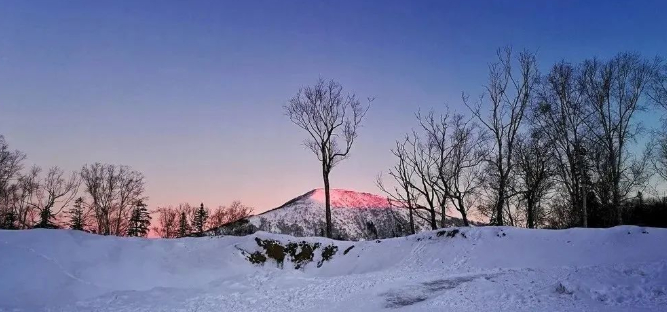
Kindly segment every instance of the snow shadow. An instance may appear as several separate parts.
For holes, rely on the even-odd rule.
[[[427,300],[431,298],[436,297],[442,292],[454,289],[463,284],[471,282],[477,279],[482,278],[489,280],[497,274],[483,274],[481,275],[476,275],[455,277],[435,280],[421,283],[412,287],[389,291],[381,294],[385,299],[385,308],[398,308],[413,305]]]

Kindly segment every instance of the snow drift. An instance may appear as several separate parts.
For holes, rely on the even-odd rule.
[[[314,237],[302,238],[259,232],[249,236],[188,238],[171,240],[106,237],[64,230],[0,231],[0,311],[331,311],[663,311],[667,303],[667,230],[624,226],[609,229],[533,230],[499,227],[449,229],[427,232],[407,237],[361,242],[337,241]],[[260,251],[256,238],[286,243],[303,241],[338,246],[338,253],[318,269],[315,261],[297,269],[287,265],[281,269],[271,260],[261,265],[251,265],[244,252]]]

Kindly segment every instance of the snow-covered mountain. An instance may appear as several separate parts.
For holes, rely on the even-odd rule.
[[[260,232],[243,237],[230,236],[174,239],[151,239],[102,236],[67,230],[48,230],[0,231],[0,312],[129,312],[133,311],[268,312],[344,311],[349,312],[384,311],[416,312],[455,311],[459,312],[498,311],[532,312],[537,311],[664,312],[667,305],[667,229],[622,226],[608,229],[532,230],[507,227],[476,227],[428,231],[407,237],[359,242],[339,241],[318,237],[295,238],[290,236]],[[286,257],[282,266],[271,258],[260,264],[252,264],[246,255],[264,251],[269,241],[298,247],[292,251],[304,255],[305,243],[320,247],[311,250],[312,261],[295,270],[292,258]],[[338,247],[328,261],[320,267],[319,262],[328,246]]]
[[[332,218],[334,237],[347,240],[363,240],[404,236],[409,234],[409,223],[408,210],[402,207],[400,203],[390,201],[385,197],[372,194],[341,189],[333,189],[329,192],[331,196]],[[279,207],[237,222],[209,231],[208,235],[232,235],[249,234],[260,231],[297,236],[324,236],[325,222],[325,193],[323,189],[315,189],[291,200]],[[425,222],[416,218],[416,227],[420,230],[425,230],[429,228]],[[452,225],[459,225],[456,219],[449,218]]]

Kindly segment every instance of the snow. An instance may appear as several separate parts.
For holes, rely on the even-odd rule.
[[[0,231],[0,311],[295,311],[633,311],[665,311],[667,306],[667,229],[622,226],[609,229],[534,230],[500,227],[461,228],[459,232],[426,232],[407,237],[361,242],[335,241],[317,237],[299,238],[263,232],[241,237],[232,236],[175,239],[171,240],[107,237],[65,230]],[[255,237],[283,242],[303,240],[338,245],[339,252],[319,269],[313,262],[298,271],[286,264],[281,270],[273,261],[260,266],[250,264],[239,250],[259,251]],[[341,251],[354,246],[345,256]]]
[[[409,211],[397,203],[393,202],[382,196],[342,189],[331,189],[331,202],[334,237],[352,240],[364,240],[409,235]],[[325,225],[325,197],[323,189],[315,189],[293,199],[279,207],[248,218],[249,223],[253,227],[244,232],[262,231],[297,236],[322,236]],[[222,226],[209,232],[213,235],[234,233],[236,224]],[[416,230],[422,230],[429,229],[427,222],[416,217]],[[454,224],[459,220],[450,218],[449,222]]]
[[[354,209],[366,208],[375,209],[386,209],[398,206],[398,203],[392,203],[385,197],[367,193],[343,189],[330,189],[330,203],[333,208]],[[325,204],[325,189],[319,188],[308,193],[308,199],[321,204]]]

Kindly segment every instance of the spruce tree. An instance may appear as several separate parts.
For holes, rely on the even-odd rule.
[[[184,237],[188,235],[189,233],[189,225],[186,217],[186,213],[182,211],[179,220],[178,237]]]
[[[84,231],[84,226],[85,226],[83,214],[83,199],[84,198],[80,197],[75,200],[74,206],[68,212],[70,219],[68,224],[71,230],[75,230]]]
[[[52,220],[54,216],[51,212],[51,208],[47,206],[48,207],[46,207],[40,211],[40,219],[39,223],[34,227],[37,228],[43,228],[54,229],[59,227],[53,223]]]
[[[148,234],[149,230],[150,223],[151,217],[147,209],[147,205],[143,201],[139,200],[134,207],[131,215],[130,222],[127,235],[137,237],[144,237]]]
[[[197,236],[202,236],[204,231],[204,227],[206,223],[208,216],[208,212],[204,207],[203,203],[201,203],[200,207],[195,213],[194,219],[193,222],[193,226],[197,232]]]
[[[2,226],[3,229],[14,230],[12,229],[17,229],[16,224],[16,216],[15,211],[11,210],[5,214]]]

